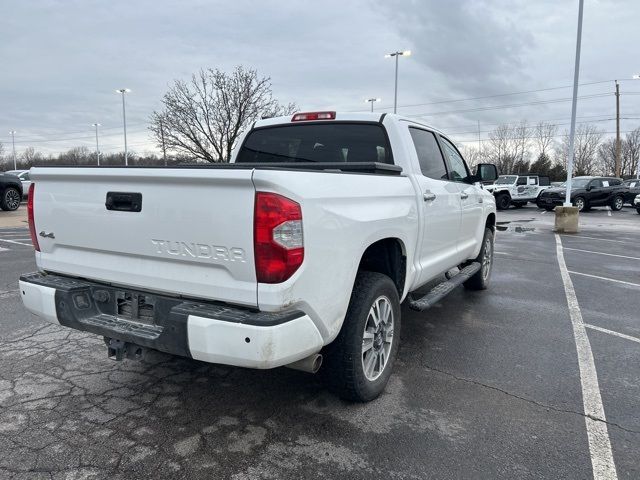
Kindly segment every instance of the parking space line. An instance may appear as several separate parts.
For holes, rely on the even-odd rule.
[[[625,256],[623,255],[613,254],[601,252],[592,251],[574,248],[568,247],[564,247],[564,250],[578,251],[581,252],[610,256],[629,259],[640,260],[640,257]]]
[[[4,242],[12,244],[16,244],[20,245],[27,246],[31,247],[33,245],[25,243],[24,243],[17,241],[5,239],[0,239],[1,242]]]
[[[561,236],[564,238],[577,238],[594,239],[608,242],[623,243],[627,243],[627,242],[620,240],[616,240],[597,237],[588,236],[572,234],[566,234]]]
[[[548,211],[544,210],[539,214],[543,215],[547,213],[547,212]]]
[[[589,324],[585,324],[585,327],[605,333],[619,337],[625,339],[635,342],[640,343],[640,338],[635,337],[614,331],[597,326]]]
[[[0,247],[0,253],[6,251],[10,251],[10,250],[6,248]]]
[[[605,277],[589,274],[583,273],[581,272],[569,271],[569,273],[598,279],[603,280],[614,282],[637,287],[640,287],[640,284],[619,280],[607,277]]]
[[[618,479],[610,441],[593,355],[571,278],[565,263],[562,242],[559,235],[555,234],[558,262],[566,296],[576,347],[579,367],[586,427],[594,479]]]

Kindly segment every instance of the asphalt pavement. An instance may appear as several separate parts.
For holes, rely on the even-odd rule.
[[[107,360],[105,344],[100,338],[45,323],[24,310],[16,289],[19,274],[36,270],[28,233],[23,227],[0,230],[0,478],[128,478],[332,479],[339,478],[593,478],[592,462],[606,461],[608,445],[617,478],[640,478],[640,255],[640,215],[626,207],[621,213],[600,209],[582,214],[580,234],[556,236],[552,231],[553,215],[531,206],[499,213],[494,269],[489,290],[480,293],[459,289],[427,312],[415,313],[404,306],[402,342],[396,367],[385,394],[369,404],[348,404],[329,394],[316,376],[283,368],[260,371],[213,365],[153,352],[144,362]],[[574,332],[575,308],[580,313],[596,376],[597,392],[587,390],[589,369],[583,370],[585,349]],[[578,305],[569,310],[567,288],[558,259],[558,240]],[[600,399],[604,414],[585,414],[586,400]],[[592,430],[606,433],[593,443]]]

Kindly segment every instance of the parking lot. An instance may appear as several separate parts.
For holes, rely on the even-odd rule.
[[[640,236],[640,215],[626,206],[620,213],[601,208],[581,214],[581,232],[576,235],[554,235],[552,214],[531,206],[499,212],[494,272],[487,292],[457,291],[429,311],[417,313],[403,307],[402,347],[386,393],[370,404],[348,404],[327,393],[315,376],[287,369],[258,371],[211,365],[154,352],[143,362],[108,360],[103,339],[44,323],[24,310],[16,288],[19,274],[36,270],[27,228],[17,225],[0,229],[0,452],[0,478],[267,478],[592,478],[592,465],[611,478],[640,478]]]

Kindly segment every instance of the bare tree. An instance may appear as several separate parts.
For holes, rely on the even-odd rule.
[[[610,138],[604,142],[599,145],[598,150],[599,173],[606,176],[614,174],[615,170],[616,147],[616,143],[614,138]]]
[[[42,159],[43,157],[41,153],[35,150],[35,148],[30,146],[26,148],[20,157],[21,163],[24,168],[29,168]]]
[[[552,147],[554,139],[557,133],[557,126],[553,124],[543,122],[539,122],[533,129],[533,140],[539,155],[545,154],[544,155],[548,156]]]
[[[167,149],[211,162],[222,162],[229,161],[231,153],[240,134],[261,116],[274,116],[287,114],[297,110],[295,104],[281,105],[272,97],[270,77],[259,77],[257,71],[237,66],[231,74],[215,69],[201,70],[198,74],[194,74],[189,82],[177,80],[162,99],[163,109],[152,114],[150,130],[158,145],[162,146],[162,140]]]
[[[576,128],[574,143],[574,175],[590,175],[595,174],[598,166],[598,152],[599,146],[604,134],[600,129],[590,124],[581,124]],[[564,164],[566,167],[569,148],[569,136],[567,132],[562,140],[561,153],[564,159]]]
[[[518,170],[528,170],[529,161],[530,129],[525,120],[519,124],[514,126],[506,125],[500,125],[493,131],[489,133],[489,142],[487,148],[487,156],[491,161],[497,165],[499,171],[504,174],[512,173],[517,166]]]
[[[626,134],[622,146],[622,162],[621,171],[623,176],[632,176],[637,175],[638,163],[640,156],[640,126],[634,130]]]

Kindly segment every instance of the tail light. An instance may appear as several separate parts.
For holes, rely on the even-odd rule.
[[[278,194],[257,191],[255,199],[254,220],[254,250],[257,282],[271,284],[283,282],[292,276],[302,263],[304,258],[304,249],[302,225],[302,214],[300,204]]]
[[[27,205],[28,221],[31,240],[34,247],[36,251],[40,251],[38,239],[36,234],[36,230],[34,216],[34,205],[35,187],[35,183],[31,183],[28,193],[28,201]]]
[[[321,112],[314,112],[298,113],[294,114],[291,121],[294,122],[301,121],[324,120],[331,120],[335,119],[336,115],[336,111],[325,111]]]

